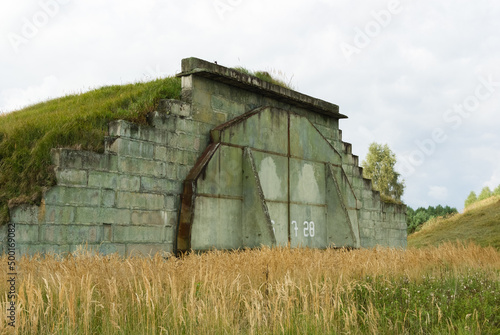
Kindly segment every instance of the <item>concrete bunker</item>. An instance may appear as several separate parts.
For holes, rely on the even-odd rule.
[[[227,249],[265,245],[324,248],[329,246],[364,247],[384,246],[405,248],[406,244],[406,206],[381,202],[379,193],[372,189],[371,181],[363,178],[361,169],[349,143],[343,142],[339,121],[346,118],[335,105],[198,58],[182,59],[182,94],[180,100],[161,100],[157,109],[148,116],[148,125],[138,125],[122,120],[110,122],[103,154],[72,149],[54,148],[51,156],[58,184],[46,191],[40,205],[22,205],[10,209],[11,224],[16,228],[16,247],[19,255],[50,252],[61,253],[73,252],[83,245],[102,254],[145,255],[160,252],[174,253],[188,250]],[[1,249],[6,250],[7,225],[0,227]]]

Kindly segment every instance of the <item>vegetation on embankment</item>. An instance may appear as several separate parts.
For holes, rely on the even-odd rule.
[[[481,191],[477,197],[476,193],[472,190],[464,203],[464,207],[466,208],[475,203],[496,195],[496,196],[500,196],[500,185],[498,185],[493,191],[487,186],[483,187]]]
[[[457,240],[465,242],[470,241],[482,246],[492,246],[500,249],[500,196],[493,196],[482,201],[476,202],[465,209],[464,213],[454,215],[450,217],[432,219],[425,223],[420,230],[408,236],[408,246],[416,247],[429,246],[435,246],[447,241],[455,241]]]
[[[20,334],[343,334],[494,334],[500,329],[500,251],[494,248],[483,248],[473,244],[467,245],[446,243],[438,247],[402,250],[385,248],[353,250],[267,248],[229,252],[217,251],[166,259],[158,255],[153,258],[120,258],[116,256],[99,256],[85,253],[61,258],[51,256],[20,259],[17,265],[16,331]],[[0,292],[8,292],[7,271],[0,273]],[[0,333],[6,333],[7,324],[6,313],[0,313]],[[0,304],[5,312],[8,302],[6,294],[0,296]],[[5,255],[0,262],[5,265],[7,260]]]
[[[152,81],[119,86],[104,87],[81,94],[72,95],[44,102],[4,115],[0,116],[0,225],[8,221],[8,203],[39,203],[43,188],[54,185],[55,176],[51,167],[50,150],[57,147],[76,148],[101,152],[104,147],[104,137],[107,131],[109,121],[123,119],[145,124],[147,114],[155,109],[160,99],[180,99],[181,86],[180,78],[171,77]]]
[[[425,222],[438,217],[448,217],[454,215],[458,213],[457,209],[447,206],[438,205],[437,207],[431,206],[426,207],[428,208],[420,207],[415,210],[409,206],[407,206],[407,219],[406,217],[408,235],[412,233],[419,230]]]

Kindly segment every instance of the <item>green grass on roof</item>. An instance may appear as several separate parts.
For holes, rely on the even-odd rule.
[[[30,203],[35,205],[40,202],[43,188],[54,185],[55,178],[50,159],[50,149],[59,147],[72,148],[102,152],[104,148],[104,140],[108,127],[108,122],[118,119],[123,119],[139,123],[145,123],[147,114],[155,109],[160,99],[179,99],[181,90],[180,78],[169,77],[163,79],[120,86],[111,86],[99,88],[86,93],[67,96],[41,103],[4,115],[0,116],[0,224],[8,222],[8,204]]]
[[[264,81],[283,87],[290,89],[295,89],[289,84],[288,84],[282,80],[278,79],[277,78],[272,76],[269,72],[265,71],[251,71],[243,67],[235,67],[234,69],[247,75],[251,75],[256,77]]]

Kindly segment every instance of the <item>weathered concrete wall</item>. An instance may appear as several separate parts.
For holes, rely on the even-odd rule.
[[[342,169],[342,157],[305,117],[276,108],[264,107],[244,114],[211,130],[212,143],[187,178],[184,195],[191,200],[182,204],[177,248],[181,251],[209,249],[215,245],[219,248],[254,247],[261,245],[304,246],[323,248],[333,245],[355,247],[360,247],[357,211],[361,206],[349,184],[344,182],[348,179]]]
[[[164,100],[150,116],[148,126],[140,126],[123,121],[110,122],[105,154],[55,148],[52,153],[58,184],[45,193],[41,206],[19,206],[11,210],[11,221],[15,224],[17,245],[19,254],[41,252],[71,252],[86,242],[90,248],[103,253],[117,252],[123,255],[155,253],[159,251],[176,252],[176,241],[182,241],[183,230],[178,228],[179,221],[188,222],[201,214],[206,227],[195,227],[195,238],[201,249],[213,247],[237,247],[246,245],[233,236],[244,236],[245,231],[231,225],[233,221],[257,212],[246,210],[246,202],[234,207],[235,213],[223,213],[211,219],[204,214],[211,213],[214,205],[212,200],[203,202],[185,219],[180,218],[181,210],[190,204],[184,185],[187,175],[197,175],[196,169],[208,162],[202,154],[217,142],[211,131],[261,107],[272,107],[279,113],[294,115],[311,124],[310,132],[318,132],[331,149],[335,159],[317,158],[312,160],[332,163],[332,184],[321,185],[330,196],[324,196],[315,208],[332,207],[337,197],[346,201],[339,209],[352,225],[353,237],[349,244],[355,247],[371,247],[377,244],[396,247],[406,247],[405,206],[382,204],[378,192],[372,191],[371,181],[363,179],[357,156],[352,155],[350,144],[342,142],[338,119],[346,117],[338,112],[338,106],[265,82],[230,69],[190,57],[182,61],[182,101]],[[247,137],[240,150],[234,149],[237,143],[220,149],[221,159],[228,155],[237,157],[228,161],[241,163],[230,167],[249,172],[252,168],[242,147],[255,148],[256,143],[247,143],[252,137]],[[282,206],[289,206],[290,198],[281,199],[279,194],[270,196],[269,186],[274,182],[272,178],[264,182],[263,197],[271,212]],[[281,140],[272,138],[273,130],[268,127],[258,127],[255,139],[266,138],[279,146],[271,151],[279,153]],[[301,142],[299,146],[303,152],[295,158],[299,168],[304,155],[315,151],[316,142]],[[273,239],[277,225],[267,240],[254,239],[249,245],[286,243],[285,235]],[[307,130],[298,126],[289,130],[290,142],[315,135],[298,136]],[[244,187],[254,187],[242,181],[236,184],[235,197],[241,197]],[[279,224],[290,231],[291,216]],[[324,247],[329,241],[320,244],[304,241],[303,245]],[[222,230],[219,237],[210,237],[212,229]],[[216,221],[227,214],[224,227]],[[225,179],[219,176],[218,182],[224,185]],[[253,222],[265,228],[266,222]],[[259,178],[270,178],[261,174]],[[195,179],[188,179],[187,185]]]
[[[162,126],[159,122],[156,127],[141,127],[122,121],[110,123],[109,130],[110,135],[104,154],[62,149],[52,150],[52,158],[56,168],[57,185],[45,193],[41,206],[21,206],[11,210],[11,221],[16,224],[16,234],[20,253],[45,251],[65,252],[74,251],[77,246],[87,243],[90,248],[94,248],[103,253],[117,252],[121,254],[147,253],[161,251],[172,251],[174,233],[177,221],[178,196],[182,186],[182,180],[190,169],[185,163],[196,159],[197,152],[190,142],[196,143],[195,136],[168,130],[168,122]],[[178,139],[192,137],[189,141]]]
[[[160,251],[172,251],[178,217],[179,195],[182,189],[182,182],[199,154],[200,146],[199,129],[195,121],[184,122],[183,115],[189,111],[189,106],[178,101],[164,101],[151,120],[152,126],[140,126],[124,121],[110,122],[105,154],[65,149],[53,149],[52,154],[58,184],[45,193],[41,206],[20,206],[11,210],[11,220],[16,226],[16,240],[20,253],[50,252],[72,252],[83,244],[102,253],[117,252],[124,255],[153,253]]]

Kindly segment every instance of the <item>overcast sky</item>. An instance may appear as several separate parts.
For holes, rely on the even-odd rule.
[[[196,57],[230,67],[239,66],[278,73],[298,91],[340,105],[340,112],[350,117],[340,122],[344,141],[353,143],[353,153],[364,159],[370,142],[387,143],[396,154],[399,162],[398,168],[407,183],[403,201],[413,207],[443,204],[461,208],[471,189],[479,193],[483,186],[496,187],[500,182],[500,2],[491,0],[392,1],[364,0],[303,1],[295,0],[279,1],[263,0],[153,1],[40,0],[35,1],[3,2],[0,14],[0,112],[7,112],[44,100],[112,84],[125,84],[179,73],[181,58]]]

